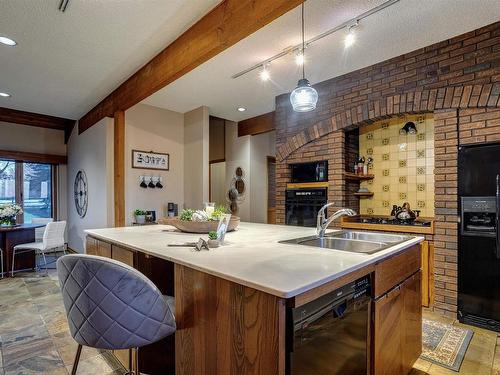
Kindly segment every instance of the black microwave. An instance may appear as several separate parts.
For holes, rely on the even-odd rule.
[[[322,161],[290,164],[291,174],[291,182],[295,183],[312,182],[324,182],[328,181],[328,161],[324,160]]]

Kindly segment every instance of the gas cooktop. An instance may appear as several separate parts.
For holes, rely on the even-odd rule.
[[[354,220],[351,220],[351,222],[356,222],[368,224],[374,224],[397,225],[412,226],[431,227],[431,221],[420,220],[418,219],[412,222],[408,222],[392,218],[368,217],[360,217]]]

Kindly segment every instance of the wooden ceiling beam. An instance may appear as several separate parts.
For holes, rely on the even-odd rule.
[[[247,135],[255,135],[264,133],[272,131],[276,129],[274,120],[275,116],[275,111],[267,113],[261,115],[238,122],[238,135],[239,137]]]
[[[56,164],[67,164],[67,155],[56,155],[35,153],[14,151],[8,150],[0,150],[0,159],[7,160],[29,162],[35,163]]]
[[[35,113],[22,111],[8,108],[0,107],[0,121],[5,122],[38,127],[60,130],[64,131],[73,127],[75,123],[75,120]]]
[[[105,117],[113,117],[115,112],[126,110],[164,87],[256,31],[302,3],[305,0],[225,0],[208,13],[127,80],[79,120],[79,133],[83,132]]]

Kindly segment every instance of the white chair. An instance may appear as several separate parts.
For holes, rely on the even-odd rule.
[[[53,222],[53,218],[32,218],[32,224],[41,224],[45,226],[41,227],[35,229],[35,242],[41,242],[43,239],[43,235],[45,231],[45,227],[49,222]]]
[[[64,234],[66,225],[66,221],[60,221],[56,222],[50,222],[46,225],[42,240],[41,242],[34,242],[16,245],[13,250],[12,259],[12,265],[11,276],[14,277],[15,259],[15,255],[35,250],[36,254],[41,254],[43,258],[46,272],[48,272],[47,263],[45,255],[48,252],[52,251],[56,252],[58,249],[62,248],[64,254],[66,254],[65,249],[65,245]]]

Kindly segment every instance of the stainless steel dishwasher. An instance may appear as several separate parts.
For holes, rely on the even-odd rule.
[[[288,358],[287,373],[293,375],[356,375],[367,374],[369,357],[370,301],[370,277],[366,276],[300,307],[289,309],[289,325]]]

